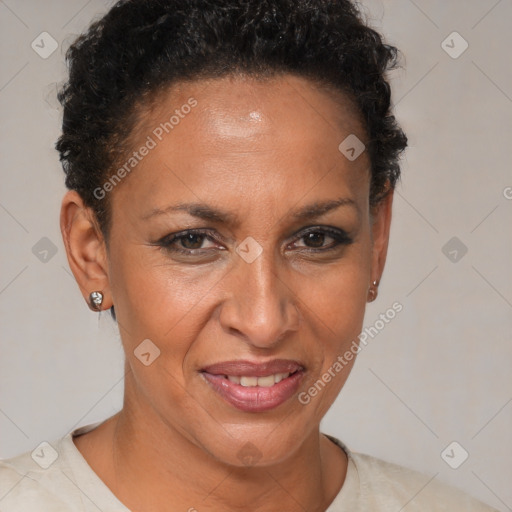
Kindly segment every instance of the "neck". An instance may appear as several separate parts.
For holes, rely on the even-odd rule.
[[[338,493],[345,478],[347,462],[345,453],[317,430],[311,432],[297,450],[287,459],[276,464],[262,467],[235,467],[215,459],[182,433],[163,422],[153,410],[138,411],[125,402],[123,410],[97,429],[96,440],[75,443],[91,466],[117,497],[131,510],[158,512],[166,510],[239,512],[246,509],[249,503],[251,510],[262,512],[286,510],[291,512],[324,511]]]

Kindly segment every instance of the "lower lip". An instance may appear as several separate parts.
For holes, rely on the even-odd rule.
[[[206,380],[217,393],[229,403],[238,409],[247,412],[261,412],[270,410],[279,406],[295,395],[303,375],[303,371],[298,371],[288,377],[270,387],[262,387],[258,386],[250,387],[245,387],[230,381],[222,375],[213,375],[203,371],[202,374]]]

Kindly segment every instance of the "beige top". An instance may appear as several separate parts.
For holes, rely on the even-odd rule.
[[[98,422],[81,427],[52,443],[43,443],[34,450],[0,462],[0,512],[36,512],[40,511],[63,512],[131,512],[116,497],[90,467],[72,441],[72,437],[90,431],[103,422]],[[492,508],[457,490],[421,473],[362,454],[350,452],[343,443],[332,437],[328,436],[348,454],[348,467],[345,481],[341,490],[329,507],[326,512],[396,512],[431,511],[498,512]]]

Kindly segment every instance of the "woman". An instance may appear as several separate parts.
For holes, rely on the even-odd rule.
[[[70,266],[85,299],[93,312],[110,309],[119,326],[126,357],[124,409],[105,421],[80,428],[63,438],[1,464],[0,484],[9,491],[1,501],[1,510],[206,511],[258,510],[263,511],[448,510],[485,511],[491,508],[428,477],[365,455],[353,453],[340,441],[319,432],[320,422],[343,386],[353,365],[367,301],[375,300],[386,258],[394,187],[399,177],[398,158],[407,141],[390,112],[390,92],[385,73],[395,65],[396,51],[364,24],[350,1],[131,0],[119,2],[72,45],[68,54],[71,75],[59,98],[64,108],[63,132],[57,144],[69,187],[61,206],[61,228]]]

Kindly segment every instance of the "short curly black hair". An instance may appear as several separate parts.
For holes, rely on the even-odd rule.
[[[371,164],[370,204],[375,205],[393,188],[400,176],[399,157],[408,140],[391,113],[390,89],[386,73],[397,66],[398,49],[383,42],[379,34],[365,23],[356,5],[349,0],[120,0],[71,45],[66,54],[69,70],[69,79],[57,94],[63,109],[62,134],[56,144],[66,176],[66,186],[77,191],[93,211],[107,239],[110,223],[109,201],[97,197],[93,192],[103,185],[127,150],[130,135],[136,125],[138,108],[146,100],[175,83],[242,73],[255,77],[291,73],[334,88],[350,96],[359,109],[368,137],[367,149]]]

